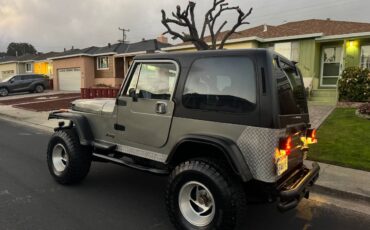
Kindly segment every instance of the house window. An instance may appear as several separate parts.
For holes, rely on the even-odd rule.
[[[26,72],[32,72],[32,63],[26,63],[25,66]]]
[[[281,43],[275,43],[274,46],[274,51],[289,59],[289,60],[299,62],[299,42],[285,42]]]
[[[367,46],[362,46],[361,49],[361,54],[360,67],[362,68],[366,68],[370,69],[370,45],[365,45]]]
[[[108,65],[108,57],[104,56],[106,57],[98,57],[97,60],[97,69],[100,70],[108,69],[109,68]]]

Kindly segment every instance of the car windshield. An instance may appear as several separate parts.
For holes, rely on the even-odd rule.
[[[2,82],[8,82],[12,77],[13,79],[13,76],[9,76],[11,77],[8,77],[2,80]]]

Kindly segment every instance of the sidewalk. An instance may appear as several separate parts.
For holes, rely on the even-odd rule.
[[[330,194],[338,197],[342,197],[348,199],[359,199],[370,203],[370,172],[341,167],[322,163],[319,164],[321,168],[320,172],[320,176],[315,185],[313,191],[322,194]],[[10,120],[22,123],[22,124],[40,128],[48,132],[53,132],[53,128],[58,126],[58,120],[47,120],[49,112],[34,112],[16,108],[6,105],[0,105],[0,117]],[[311,166],[312,162],[306,160],[305,162],[307,166]]]
[[[363,200],[370,202],[370,172],[342,167],[323,163],[319,162],[320,168],[320,174],[319,178],[315,184],[314,191],[320,192],[323,190],[327,193],[334,193],[338,196]],[[312,162],[307,160],[305,162],[307,166],[311,166]]]
[[[61,120],[48,120],[48,118],[49,112],[37,112],[31,111],[15,108],[10,105],[0,105],[0,118],[4,118],[8,120],[13,120],[11,121],[19,122],[25,125],[28,125],[35,126],[41,129],[49,132],[53,132],[53,129],[58,126],[58,122]]]

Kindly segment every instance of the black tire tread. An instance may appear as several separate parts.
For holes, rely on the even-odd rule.
[[[242,184],[238,179],[233,176],[232,172],[228,166],[224,163],[216,159],[199,158],[199,159],[189,160],[179,164],[172,172],[169,177],[168,185],[166,191],[166,204],[169,215],[171,222],[175,225],[176,229],[183,229],[180,223],[176,221],[175,211],[175,207],[171,203],[171,198],[170,197],[176,195],[171,193],[171,184],[174,179],[180,174],[185,171],[195,171],[206,174],[208,177],[212,178],[222,191],[226,192],[227,196],[231,198],[231,201],[225,210],[229,213],[231,213],[230,218],[225,219],[221,230],[230,230],[241,225],[244,219],[242,215],[245,214],[246,202],[246,198],[244,190]]]
[[[78,136],[74,129],[64,129],[55,132],[52,136],[49,143],[48,148],[47,160],[48,162],[49,168],[52,174],[56,181],[62,184],[75,184],[81,182],[87,175],[89,171],[91,163],[91,152],[85,147],[80,145]],[[69,153],[70,160],[70,164],[67,170],[63,175],[59,176],[54,174],[52,170],[51,156],[51,152],[53,147],[53,142],[58,140],[63,140],[66,146]]]

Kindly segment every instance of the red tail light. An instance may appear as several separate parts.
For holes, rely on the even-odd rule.
[[[285,138],[281,138],[280,140],[279,147],[280,151],[283,150],[285,151],[286,155],[289,155],[291,153],[292,145],[292,140],[291,136],[289,136]]]
[[[307,130],[307,134],[306,136],[308,140],[309,138],[309,144],[313,143],[317,143],[316,132],[318,131],[315,129],[309,129]]]

